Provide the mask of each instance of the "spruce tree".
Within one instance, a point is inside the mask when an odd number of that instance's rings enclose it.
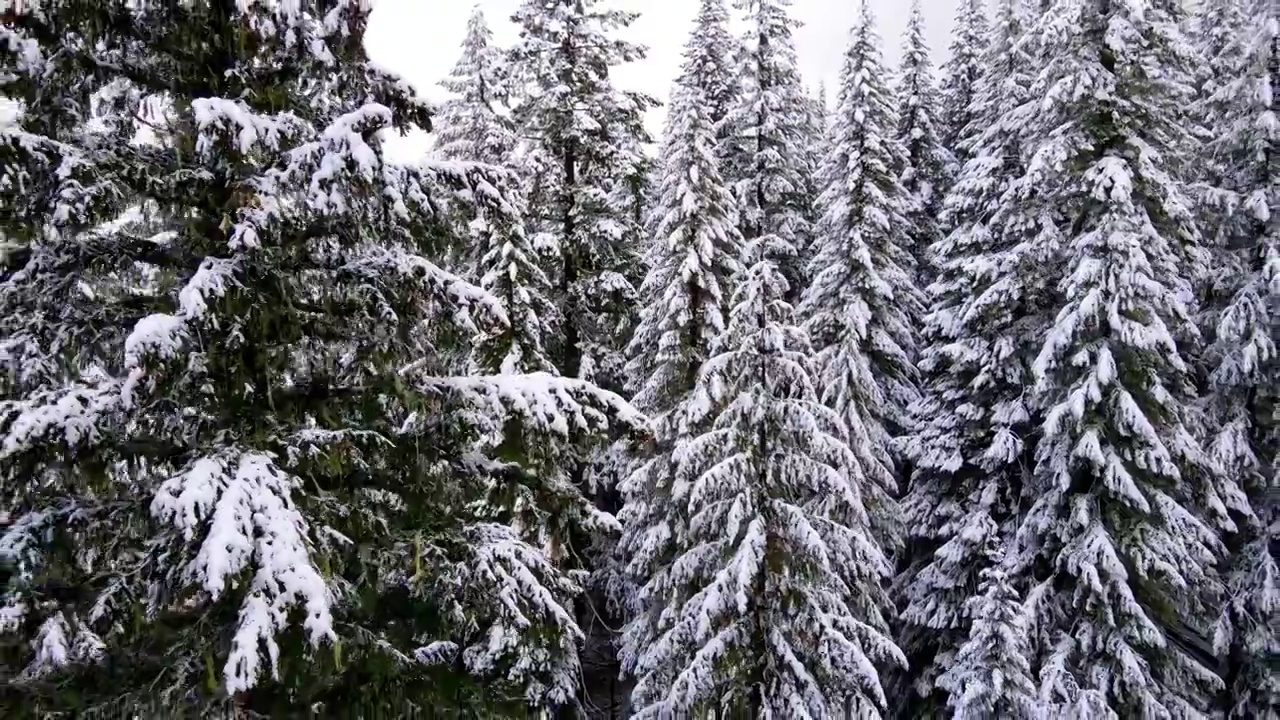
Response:
[[[916,261],[915,276],[922,285],[927,285],[934,273],[933,260],[929,258],[929,250],[941,237],[941,228],[938,218],[948,184],[947,169],[950,162],[938,136],[937,119],[940,107],[932,73],[932,64],[924,32],[924,16],[920,0],[914,0],[903,40],[902,59],[895,89],[895,103],[898,109],[897,139],[905,153],[900,171],[902,183],[912,200],[907,213],[910,236],[909,250]]]
[[[904,625],[900,640],[911,661],[911,690],[902,687],[904,718],[943,714],[948,692],[963,694],[964,673],[953,674],[952,688],[939,688],[937,679],[953,665],[957,651],[970,635],[969,605],[991,560],[988,548],[1010,543],[1026,468],[1034,458],[1037,412],[1025,392],[1032,381],[1031,365],[1052,317],[1048,312],[1051,287],[1044,271],[1056,248],[1056,232],[1040,214],[1009,200],[1012,183],[1023,174],[1024,132],[1031,106],[1026,104],[1033,66],[1020,41],[1024,31],[1021,0],[1002,0],[998,3],[973,111],[981,132],[968,142],[970,155],[945,203],[950,233],[932,252],[940,261],[922,331],[922,400],[913,410],[919,426],[905,441],[905,452],[915,465],[903,506],[909,532],[908,565],[898,582]]]
[[[1018,567],[1033,580],[1027,600],[1039,694],[1053,712],[1074,717],[1179,717],[1205,714],[1221,681],[1191,645],[1207,614],[1202,602],[1213,599],[1219,542],[1201,515],[1209,509],[1200,504],[1213,493],[1202,449],[1193,434],[1194,388],[1187,358],[1198,349],[1189,298],[1199,242],[1181,177],[1167,170],[1178,163],[1168,159],[1188,145],[1179,111],[1191,98],[1180,56],[1186,43],[1164,3],[1058,0],[1038,23],[1034,35],[1044,66],[1032,88],[1028,117],[1028,167],[1009,195],[1024,200],[1038,192],[1031,205],[1057,218],[1061,232],[1060,260],[1043,266],[1061,290],[1056,318],[1035,361],[1034,401],[1045,413],[1027,497],[1034,499],[1018,531]]]
[[[624,531],[620,551],[627,568],[629,621],[622,638],[623,670],[636,673],[636,660],[648,652],[661,632],[659,618],[674,594],[673,569],[677,543],[683,538],[683,515],[672,496],[684,492],[677,486],[682,456],[692,437],[706,429],[694,416],[693,395],[698,375],[715,339],[724,331],[731,278],[738,274],[742,242],[735,225],[732,197],[717,172],[715,127],[698,81],[697,29],[686,48],[685,72],[673,88],[661,160],[663,171],[658,213],[661,218],[651,253],[651,269],[642,290],[644,304],[631,346],[630,372],[635,390],[634,403],[651,417],[652,443],[622,488],[627,501],[620,515]]]
[[[784,279],[774,258],[795,252],[776,234],[753,241],[746,254],[750,266],[736,287],[728,326],[702,370],[693,404],[695,421],[705,416],[708,424],[680,450],[672,502],[683,520],[673,532],[676,552],[668,582],[673,588],[656,608],[657,636],[632,662],[639,679],[633,695],[637,717],[700,716],[704,714],[757,717],[879,717],[887,705],[875,664],[903,660],[888,636],[881,581],[891,566],[872,538],[859,490],[862,483],[840,416],[821,405],[809,372],[809,348],[803,331],[794,322]]]
[[[1186,153],[1194,162],[1200,228],[1207,248],[1212,255],[1211,270],[1199,281],[1197,289],[1201,302],[1199,325],[1208,338],[1213,337],[1218,319],[1233,295],[1237,278],[1246,271],[1239,248],[1231,246],[1238,225],[1237,196],[1232,190],[1230,153],[1222,151],[1222,138],[1228,134],[1237,99],[1232,86],[1248,61],[1244,56],[1251,33],[1246,29],[1245,0],[1207,0],[1197,4],[1191,25],[1198,65],[1195,76],[1196,100],[1192,115],[1198,144]],[[1214,371],[1208,358],[1196,369],[1205,379]]]
[[[449,77],[439,83],[454,96],[443,103],[433,122],[436,131],[435,153],[445,159],[481,162],[493,165],[510,165],[517,140],[508,119],[497,112],[499,105],[506,101],[508,80],[504,54],[501,49],[493,45],[493,36],[480,5],[476,5],[469,18],[460,56]]]
[[[742,49],[741,44],[729,31],[730,16],[725,0],[700,0],[699,10],[694,20],[694,31],[686,48],[682,76],[697,83],[704,99],[707,116],[715,130],[718,155],[726,150],[725,144],[732,128],[724,122],[741,97],[742,85],[739,62]]]
[[[813,282],[804,294],[801,311],[816,354],[814,364],[822,401],[839,414],[845,424],[867,485],[861,489],[879,543],[888,551],[901,543],[901,519],[894,499],[898,493],[898,466],[894,439],[910,425],[907,412],[918,396],[913,358],[918,343],[911,321],[921,311],[922,300],[911,279],[912,257],[907,253],[909,195],[894,175],[904,153],[893,137],[894,119],[889,92],[884,85],[879,41],[869,3],[864,2],[844,59],[836,110],[827,140],[828,152],[818,176],[823,189],[817,203],[821,213],[814,258],[808,270]]]
[[[1280,593],[1276,554],[1278,511],[1275,493],[1280,435],[1280,364],[1276,344],[1276,318],[1280,316],[1280,165],[1275,149],[1280,139],[1275,92],[1280,86],[1280,13],[1273,4],[1258,2],[1249,16],[1263,19],[1254,32],[1239,33],[1217,56],[1236,58],[1234,69],[1221,68],[1229,79],[1209,99],[1219,111],[1207,157],[1220,173],[1215,189],[1221,211],[1217,216],[1221,253],[1213,274],[1221,276],[1227,300],[1215,319],[1214,344],[1210,349],[1213,435],[1210,448],[1225,478],[1239,484],[1239,493],[1229,493],[1227,601],[1215,630],[1214,645],[1227,664],[1223,709],[1230,718],[1280,718],[1280,681],[1275,673],[1280,661]]]
[[[961,142],[966,137],[979,133],[983,129],[977,122],[977,97],[979,80],[986,71],[988,36],[989,32],[985,0],[961,0],[957,8],[949,59],[942,67],[942,79],[940,88],[939,141],[953,159],[952,174],[956,174],[971,155]]]
[[[368,62],[362,43],[368,5],[334,1],[304,13],[296,3],[236,3],[43,2],[10,19],[0,31],[1,93],[24,102],[20,124],[0,130],[1,232],[13,246],[0,266],[0,486],[9,520],[0,534],[0,558],[14,568],[1,592],[5,715],[57,711],[131,712],[142,705],[203,711],[229,697],[243,710],[272,715],[307,707],[340,715],[400,698],[427,707],[485,705],[502,712],[569,701],[577,687],[579,629],[567,608],[581,584],[509,528],[509,504],[496,516],[476,510],[498,477],[538,498],[546,516],[573,515],[585,500],[542,483],[616,419],[635,426],[640,420],[620,398],[582,382],[542,374],[456,377],[445,368],[445,348],[511,324],[498,299],[433,264],[455,240],[439,208],[475,203],[493,223],[513,224],[512,178],[496,168],[459,164],[394,165],[385,161],[380,131],[430,126],[429,109],[402,81]],[[118,142],[138,127],[116,109],[90,129],[86,104],[93,97],[114,97],[132,111],[146,97],[163,100],[166,125],[151,144]],[[127,206],[154,207],[164,232],[114,221]]]
[[[799,74],[793,32],[799,23],[787,14],[793,0],[736,0],[734,5],[745,12],[747,28],[742,50],[742,94],[727,118],[728,147],[724,156],[725,174],[733,184],[741,233],[746,240],[775,235],[797,250],[795,255],[778,259],[788,283],[788,302],[794,302],[805,287],[804,276],[811,239],[810,219],[813,199],[809,194],[806,173],[808,150],[806,128],[811,108]]]
[[[647,49],[619,38],[637,15],[613,9],[599,0],[524,0],[512,17],[521,34],[511,53],[513,75],[524,87],[512,113],[525,146],[521,162],[529,179],[529,229],[551,261],[545,266],[553,287],[549,296],[560,312],[557,330],[545,341],[547,350],[561,376],[591,380],[610,390],[621,391],[625,383],[625,346],[635,321],[636,288],[643,250],[643,181],[649,173],[641,147],[649,140],[643,124],[645,110],[655,102],[643,94],[618,90],[610,77],[614,67],[643,58]],[[608,684],[618,674],[612,630],[618,619],[609,617],[605,592],[612,576],[616,523],[570,537],[563,559],[592,573],[590,593],[576,610],[591,631],[583,653],[590,661],[584,682],[588,693]],[[572,482],[592,497],[604,515],[620,509],[615,486],[625,472],[625,458],[614,448],[581,460],[572,471]]]
[[[1028,657],[1026,620],[1023,615],[1019,595],[1003,567],[1003,541],[994,527],[982,534],[986,537],[990,566],[982,572],[978,594],[966,602],[966,613],[970,618],[972,627],[970,637],[959,650],[954,663],[938,680],[940,686],[949,692],[948,704],[955,720],[985,720],[989,718],[1040,718]]]

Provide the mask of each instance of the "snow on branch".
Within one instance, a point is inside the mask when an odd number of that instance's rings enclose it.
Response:
[[[164,360],[171,359],[177,355],[188,336],[188,325],[204,317],[208,309],[208,300],[219,298],[231,288],[239,285],[235,276],[240,264],[239,258],[221,258],[209,256],[204,259],[197,271],[180,291],[178,297],[178,312],[174,314],[152,314],[139,321],[125,341],[125,368],[132,369],[141,367],[146,357],[151,356]]]
[[[128,382],[108,379],[98,385],[78,384],[71,387],[34,392],[24,399],[0,400],[0,461],[31,449],[40,442],[62,442],[71,447],[96,443],[100,436],[101,427],[109,415],[124,408],[128,400]]]
[[[307,613],[303,624],[312,645],[335,638],[332,613],[333,595],[312,558],[306,520],[291,498],[300,481],[279,468],[268,454],[229,452],[195,461],[183,471],[163,482],[152,502],[151,511],[156,518],[173,526],[190,542],[203,532],[204,536],[186,571],[188,580],[200,586],[214,601],[236,583],[236,578],[253,566],[253,573],[240,608],[239,619],[230,654],[223,671],[227,692],[233,693],[254,687],[263,671],[260,646],[265,645],[273,679],[277,677],[279,649],[275,636],[285,630],[290,610],[300,605]]]
[[[629,430],[639,430],[645,426],[645,418],[617,394],[601,389],[587,381],[559,377],[543,372],[524,375],[502,375],[463,377],[420,377],[415,379],[421,391],[452,397],[469,406],[481,416],[489,419],[519,416],[534,423],[537,428],[563,436],[576,432],[599,432],[610,428],[611,420]],[[402,370],[402,374],[412,374],[416,367],[410,366]]]

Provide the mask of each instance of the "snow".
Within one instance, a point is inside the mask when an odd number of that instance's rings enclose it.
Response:
[[[229,693],[255,687],[263,670],[260,647],[265,647],[271,676],[278,679],[278,634],[285,629],[290,609],[297,606],[305,611],[303,626],[312,645],[336,638],[332,617],[334,597],[312,557],[307,521],[291,499],[300,482],[277,467],[271,456],[255,453],[198,459],[184,471],[162,483],[150,507],[156,519],[173,525],[189,539],[207,522],[206,534],[186,570],[188,579],[203,588],[214,602],[234,584],[235,578],[252,566],[253,572],[242,603],[230,654],[224,666],[224,679]]]

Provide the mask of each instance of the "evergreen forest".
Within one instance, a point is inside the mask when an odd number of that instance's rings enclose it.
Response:
[[[957,0],[950,38],[931,38],[923,0],[900,0],[906,31],[885,41],[871,0],[854,0],[835,88],[806,83],[799,65],[797,0],[691,0],[681,65],[664,98],[622,87],[615,70],[648,61],[627,30],[639,17],[607,0],[515,0],[510,18],[473,10],[439,103],[368,56],[369,0],[11,0],[0,20],[0,258],[0,718],[502,718],[696,720],[1280,720],[1280,0]],[[391,138],[428,132],[430,151],[408,159],[388,153]],[[650,137],[645,117],[661,109],[661,132]],[[514,40],[497,42],[496,22],[511,22]]]

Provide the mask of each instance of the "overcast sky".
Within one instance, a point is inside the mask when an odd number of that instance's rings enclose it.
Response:
[[[402,75],[424,96],[436,101],[448,96],[435,84],[448,73],[458,59],[468,17],[476,3],[484,10],[497,42],[506,46],[515,40],[517,31],[508,19],[521,0],[383,0],[376,1],[366,36],[367,48],[374,61]],[[629,39],[649,46],[648,59],[618,69],[614,76],[620,88],[643,91],[665,101],[672,79],[676,76],[690,25],[699,4],[697,0],[605,0],[614,6],[642,13],[629,30]],[[829,99],[833,101],[841,54],[858,7],[858,0],[793,0],[792,15],[805,24],[795,34],[801,69],[807,83],[827,82]],[[909,0],[871,0],[890,66],[895,68],[900,54],[901,36],[910,7]],[[936,70],[945,61],[957,0],[922,0]],[[428,146],[424,137],[393,140],[390,150],[401,156],[416,156]],[[662,109],[657,109],[647,118],[650,131],[656,138],[661,129]]]

